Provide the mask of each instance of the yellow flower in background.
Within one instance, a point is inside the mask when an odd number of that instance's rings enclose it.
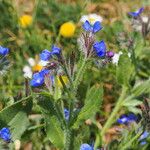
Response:
[[[61,35],[64,37],[68,38],[73,36],[75,32],[76,27],[74,23],[72,22],[67,22],[63,24],[62,24],[60,28],[60,32],[59,30],[60,34]]]
[[[32,16],[28,15],[24,15],[20,17],[19,22],[21,27],[25,28],[31,25],[32,21]]]
[[[59,78],[59,77],[58,75],[56,79],[57,85],[58,87],[62,88],[63,86]],[[63,75],[64,76],[61,76],[63,81],[65,84],[65,86],[68,82],[69,81],[67,76]]]

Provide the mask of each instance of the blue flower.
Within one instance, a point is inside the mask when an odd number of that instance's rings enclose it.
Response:
[[[4,129],[3,127],[0,131],[0,139],[1,137],[4,141],[9,142],[11,141],[11,134],[9,128],[4,127]]]
[[[69,109],[68,111],[65,107],[64,112],[65,118],[68,122],[69,118]]]
[[[9,52],[9,48],[7,48],[0,46],[0,55],[4,56],[8,54]]]
[[[86,143],[85,143],[80,146],[80,150],[93,150],[93,147]]]
[[[131,114],[126,115],[122,115],[118,120],[117,118],[117,122],[120,124],[125,124],[130,123],[136,121],[137,121],[137,116],[131,113]]]
[[[52,47],[52,53],[51,51],[52,55],[59,55],[61,51],[62,50],[58,47],[54,45]]]
[[[98,57],[104,57],[106,53],[106,46],[104,41],[103,40],[99,42],[95,42],[93,46],[94,49]]]
[[[139,140],[141,140],[146,139],[149,135],[150,134],[146,131],[144,131],[144,133],[140,136]]]
[[[144,145],[148,142],[146,142],[146,138],[149,136],[149,132],[145,131],[144,132],[140,137],[139,140],[140,141],[140,145]]]
[[[44,81],[44,79],[45,75],[49,73],[50,71],[46,69],[43,70],[39,72],[34,74],[32,80],[30,81],[30,85],[34,87],[37,87],[43,85]]]
[[[83,27],[84,30],[90,32],[95,33],[101,30],[102,28],[101,23],[98,21],[95,22],[94,25],[92,25],[89,23],[90,22],[86,20],[82,27]]]
[[[135,12],[129,12],[128,14],[135,18],[139,16],[144,10],[143,6],[142,8],[141,8]]]
[[[40,59],[46,61],[47,61],[52,57],[52,53],[49,51],[45,49],[45,51],[44,49],[40,55]]]

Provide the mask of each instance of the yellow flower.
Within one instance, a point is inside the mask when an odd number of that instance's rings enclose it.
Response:
[[[25,28],[31,25],[32,21],[32,16],[28,15],[24,15],[20,17],[19,22],[21,27]]]
[[[38,64],[32,67],[34,68],[32,68],[33,72],[39,71],[38,72],[42,70],[43,66],[42,66]]]
[[[58,87],[62,88],[63,86],[59,78],[59,77],[58,75],[56,79],[57,85]],[[68,82],[69,81],[67,76],[63,75],[64,76],[61,76],[63,81],[65,84],[65,86]]]
[[[61,35],[64,37],[68,38],[73,36],[75,32],[76,27],[74,23],[72,22],[67,22],[63,24],[62,24],[60,28],[60,32],[59,30],[60,34]]]

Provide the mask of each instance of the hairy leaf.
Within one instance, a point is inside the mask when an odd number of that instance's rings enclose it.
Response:
[[[79,125],[87,119],[91,117],[98,111],[100,106],[102,102],[103,96],[103,88],[96,85],[97,86],[93,86],[88,92],[86,99],[85,98],[85,103],[78,116],[76,121],[73,126],[73,128],[78,128]]]
[[[133,66],[130,59],[127,54],[122,54],[120,57],[117,69],[117,80],[119,84],[124,85],[128,85],[129,81],[133,71]]]
[[[150,79],[148,80],[147,80],[135,85],[132,90],[131,92],[136,96],[138,96],[144,93],[150,93]]]

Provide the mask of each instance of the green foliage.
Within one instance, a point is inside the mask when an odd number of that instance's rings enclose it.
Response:
[[[98,85],[94,86],[87,92],[87,95],[84,103],[85,103],[78,116],[76,121],[73,126],[73,128],[78,128],[80,124],[84,122],[87,119],[93,116],[99,109],[102,103],[103,97],[103,88]]]
[[[30,97],[26,97],[28,98],[25,98],[17,102],[12,105],[7,107],[0,111],[0,128],[7,127],[9,127],[10,125],[12,136],[13,134],[13,139],[17,139],[21,137],[22,134],[26,129],[29,124],[28,117],[27,119],[27,114],[31,111],[32,107],[32,98]]]
[[[127,53],[125,53],[121,55],[119,61],[116,74],[118,83],[122,85],[129,86],[129,82],[133,72],[133,66],[131,62],[130,58],[129,58]]]
[[[150,79],[148,80],[146,80],[140,83],[136,84],[133,88],[131,92],[136,96],[140,96],[142,94],[146,93],[150,93]]]
[[[56,106],[55,106],[53,98],[51,98],[51,97],[47,95],[48,96],[43,96],[41,97],[39,102],[38,104],[41,108],[42,112],[44,116],[45,122],[45,131],[49,140],[57,147],[59,148],[63,148],[64,146],[64,135],[61,124],[59,119],[60,119],[64,118],[63,117],[60,113],[59,115],[58,114],[56,110]],[[61,115],[61,118],[59,116],[60,115]]]

